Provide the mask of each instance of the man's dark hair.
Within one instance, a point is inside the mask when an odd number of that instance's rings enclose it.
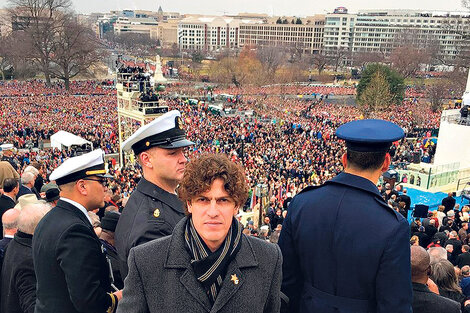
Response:
[[[469,252],[470,250],[470,246],[466,245],[463,245],[463,249],[465,252]]]
[[[376,170],[380,168],[383,164],[384,160],[385,160],[386,152],[382,151],[376,152],[359,152],[347,149],[347,160],[350,166],[362,170]]]
[[[14,188],[18,186],[19,182],[17,179],[13,178],[6,178],[3,183],[3,186],[4,192],[8,193],[13,191]]]

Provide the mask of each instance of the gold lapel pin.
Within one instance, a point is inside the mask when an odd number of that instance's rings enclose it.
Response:
[[[154,217],[158,218],[160,215],[160,211],[157,207],[157,209],[155,209],[153,213]]]
[[[231,275],[231,282],[232,280],[234,284],[237,285],[238,285],[239,281],[239,280],[236,274],[232,274],[234,275]]]

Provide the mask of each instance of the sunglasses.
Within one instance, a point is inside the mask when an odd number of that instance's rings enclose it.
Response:
[[[106,178],[98,179],[87,178],[83,178],[83,180],[94,181],[99,182],[101,185],[106,186],[108,185],[108,182]]]

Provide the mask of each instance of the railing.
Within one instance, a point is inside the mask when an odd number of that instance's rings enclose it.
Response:
[[[462,125],[469,126],[470,126],[470,117],[462,117],[461,114],[451,114],[447,115],[443,115],[441,118],[441,122],[446,121],[449,123]]]
[[[457,180],[461,174],[462,170],[459,171],[460,163],[453,163],[449,164],[441,165],[431,167],[426,170],[422,169],[421,170],[409,169],[396,169],[399,174],[399,182],[405,182],[412,185],[426,189],[437,187],[441,187],[457,181]]]
[[[466,177],[466,178],[459,179],[458,181],[456,190],[460,190],[460,187],[463,186],[465,187],[466,185],[470,184],[470,177]]]
[[[118,101],[118,108],[122,110],[136,111],[143,112],[145,115],[150,114],[162,114],[168,112],[168,106],[166,106],[166,102],[162,100],[154,101],[143,101],[134,99],[129,101],[127,100],[122,100]]]

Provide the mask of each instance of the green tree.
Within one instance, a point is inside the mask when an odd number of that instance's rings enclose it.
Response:
[[[370,116],[373,112],[386,109],[394,102],[393,96],[390,90],[390,87],[384,73],[380,71],[375,71],[372,76],[369,84],[363,91],[359,97],[358,101],[360,108],[362,112],[366,117]]]
[[[381,77],[385,80],[389,91],[391,95],[391,100],[388,105],[397,104],[402,103],[404,97],[405,89],[404,81],[403,77],[389,67],[385,65],[375,63],[373,64],[369,64],[363,72],[362,77],[357,88],[357,98],[358,103],[363,103],[364,99],[362,98],[362,94],[366,91],[371,84],[374,77],[377,84],[377,77],[376,73],[379,72]]]
[[[276,24],[282,24],[282,21],[280,17],[279,17],[276,22]]]
[[[299,17],[298,19],[297,17],[296,24],[303,24],[301,19]]]

